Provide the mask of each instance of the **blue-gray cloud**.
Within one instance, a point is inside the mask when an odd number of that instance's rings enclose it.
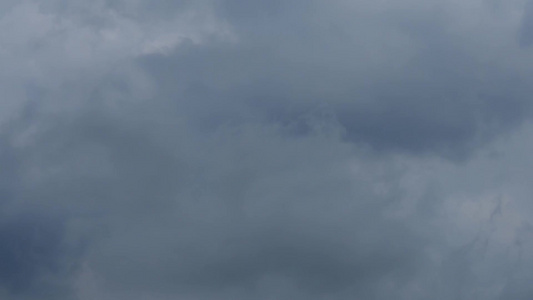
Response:
[[[531,108],[529,99],[533,65],[529,64],[530,3],[522,1],[446,1],[439,3],[418,1],[239,1],[47,1],[3,2],[0,18],[2,111],[0,115],[0,297],[4,299],[324,299],[527,299],[531,294],[531,248],[530,161]]]

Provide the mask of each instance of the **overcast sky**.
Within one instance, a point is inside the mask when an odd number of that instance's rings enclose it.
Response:
[[[521,0],[0,0],[0,298],[8,300],[349,300],[473,300],[533,299],[533,59],[533,1]]]

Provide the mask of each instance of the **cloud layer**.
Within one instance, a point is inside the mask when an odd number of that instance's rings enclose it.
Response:
[[[532,1],[419,1],[248,1],[234,0],[212,1],[91,1],[3,1],[0,5],[0,87],[3,92],[0,120],[0,292],[1,299],[136,299],[530,299],[533,293],[528,283],[533,279],[531,190],[532,110],[530,105]]]

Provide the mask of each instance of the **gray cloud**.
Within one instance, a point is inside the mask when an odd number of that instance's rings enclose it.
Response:
[[[525,47],[530,46],[532,41],[532,36],[531,32],[533,24],[532,25],[533,16],[531,15],[532,11],[532,7],[533,3],[531,1],[527,1],[524,10],[524,15],[522,21],[521,27],[519,31],[518,41],[519,41],[520,46]]]
[[[239,44],[216,43],[210,46],[199,45],[181,49],[172,57],[156,55],[143,61],[163,91],[198,104],[198,99],[210,99],[209,120],[216,112],[223,120],[238,118],[234,106],[246,105],[260,118],[294,122],[294,116],[304,115],[327,105],[344,128],[348,140],[369,145],[378,150],[404,151],[414,153],[434,153],[450,158],[465,158],[474,150],[502,132],[507,132],[529,117],[529,75],[512,67],[497,55],[522,56],[514,38],[519,20],[489,21],[496,17],[490,6],[482,4],[456,8],[450,3],[409,10],[409,4],[384,6],[367,2],[326,4],[311,1],[303,5],[297,1],[264,3],[228,1],[217,6],[239,35]],[[463,18],[461,9],[477,9],[482,16],[470,21]],[[486,32],[483,26],[498,26],[497,30]],[[500,17],[507,17],[504,9]],[[230,110],[229,115],[219,110]],[[180,78],[176,82],[167,78]]]
[[[67,277],[73,270],[74,266],[70,266],[68,260],[74,253],[63,244],[63,230],[64,226],[59,219],[50,219],[34,214],[28,215],[17,215],[15,220],[4,220],[1,226],[0,238],[2,245],[1,249],[2,265],[0,276],[0,280],[9,293],[16,295],[29,293],[35,297],[40,296],[47,299],[68,292]]]
[[[529,5],[522,1],[446,1],[441,3],[416,1],[246,1],[56,1],[4,3],[5,11],[0,17],[1,63],[0,86],[5,92],[0,127],[0,297],[7,299],[390,299],[525,299],[531,295],[531,211],[531,124],[528,39]]]

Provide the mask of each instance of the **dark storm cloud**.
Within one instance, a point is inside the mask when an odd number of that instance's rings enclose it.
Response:
[[[62,243],[63,233],[63,225],[61,221],[30,214],[31,215],[16,215],[13,220],[4,220],[0,226],[0,246],[1,268],[0,279],[3,287],[7,287],[8,291],[16,295],[21,293],[32,292],[37,292],[45,294],[51,289],[43,281],[42,277],[51,274],[59,274],[63,272],[68,272],[63,265],[66,253]]]
[[[28,173],[33,166],[27,166],[31,158],[26,151],[13,146],[13,138],[19,136],[21,130],[34,121],[25,116],[3,128],[2,139],[3,143],[0,148],[0,159],[2,163],[0,174],[2,181],[0,224],[0,294],[7,299],[61,299],[72,294],[71,277],[78,268],[78,260],[83,251],[83,244],[80,238],[69,239],[67,231],[68,222],[71,217],[65,214],[51,203],[47,201],[46,195],[35,190],[37,186],[28,184]]]
[[[530,8],[521,1],[325,1],[55,1],[8,3],[0,19],[0,40],[5,42],[0,53],[0,85],[5,94],[0,120],[0,297],[7,299],[266,299],[524,299],[532,293],[527,286],[533,261],[530,224],[531,166],[529,82],[532,75],[527,42]]]
[[[480,56],[477,52],[500,47],[515,47],[515,40],[502,38],[500,34],[479,32],[481,42],[454,31],[453,24],[457,22],[453,4],[445,5],[441,12],[438,5],[409,10],[406,5],[393,5],[389,8],[366,2],[328,4],[312,1],[303,4],[299,1],[271,2],[264,4],[253,2],[228,1],[218,3],[218,9],[229,21],[239,35],[239,44],[220,44],[192,46],[179,51],[171,57],[148,58],[144,65],[158,78],[159,87],[170,94],[194,103],[207,98],[213,109],[203,113],[217,114],[223,119],[239,118],[239,114],[222,112],[246,105],[259,117],[287,122],[294,121],[294,115],[303,115],[327,105],[346,130],[346,138],[351,141],[369,145],[378,150],[418,153],[435,153],[450,158],[463,158],[495,136],[517,126],[530,115],[528,96],[532,91],[528,82],[532,75],[517,72],[500,63]],[[480,10],[471,13],[487,14],[488,7],[482,4],[474,7]],[[483,30],[482,19],[474,30]],[[502,31],[509,25],[501,23]],[[168,78],[181,78],[178,82]]]
[[[221,292],[228,288],[251,289],[267,276],[287,278],[291,286],[310,295],[322,295],[356,286],[371,294],[382,285],[374,281],[384,277],[402,281],[416,270],[415,257],[422,254],[417,246],[422,242],[403,222],[388,220],[381,211],[391,205],[391,191],[379,196],[367,184],[374,180],[388,183],[392,178],[378,179],[381,173],[351,182],[349,169],[333,167],[349,158],[349,146],[337,144],[335,136],[321,135],[293,140],[279,137],[277,129],[251,127],[244,131],[229,128],[218,133],[212,138],[190,136],[170,127],[164,113],[144,104],[138,109],[161,118],[147,122],[138,119],[139,114],[123,113],[114,114],[96,109],[83,109],[81,115],[41,120],[41,131],[30,147],[19,150],[27,164],[17,167],[27,187],[18,193],[23,200],[18,206],[39,208],[44,201],[51,211],[61,211],[69,217],[71,222],[88,222],[89,229],[77,229],[76,234],[92,232],[97,240],[87,251],[91,268],[106,282],[112,282],[111,293],[121,294],[125,289],[167,294]],[[55,246],[65,235],[60,231],[53,231],[56,236],[38,235]],[[59,251],[49,260],[61,262],[75,250],[67,248],[65,253]],[[385,245],[394,241],[395,246],[389,249]],[[15,265],[21,273],[25,270],[22,265]],[[14,236],[25,236],[12,229]],[[47,263],[47,259],[40,257],[40,263]],[[81,260],[75,259],[72,263],[79,265]]]

